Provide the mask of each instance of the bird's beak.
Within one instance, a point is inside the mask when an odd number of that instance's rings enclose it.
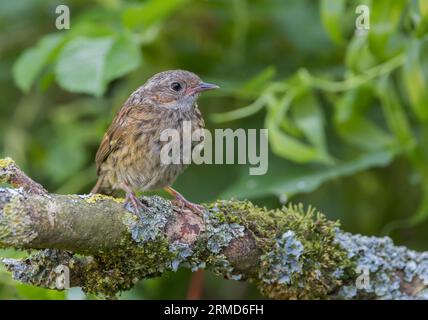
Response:
[[[209,83],[201,82],[193,89],[193,93],[198,93],[210,90],[221,88],[217,85]]]

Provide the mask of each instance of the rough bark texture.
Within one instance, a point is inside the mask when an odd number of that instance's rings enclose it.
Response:
[[[290,206],[275,210],[259,208],[246,201],[220,201],[207,205],[202,217],[161,197],[143,197],[149,208],[141,220],[126,209],[123,200],[101,195],[62,195],[50,194],[41,186],[26,176],[10,158],[0,160],[0,198],[0,247],[13,247],[19,249],[39,249],[23,260],[3,259],[4,263],[15,279],[34,285],[52,288],[61,288],[61,274],[66,268],[70,275],[70,286],[81,286],[85,292],[93,293],[111,298],[121,291],[130,289],[138,280],[160,275],[167,270],[177,270],[180,266],[196,270],[202,267],[228,279],[254,282],[265,296],[277,299],[298,298],[308,299],[323,298],[362,299],[423,299],[428,297],[428,253],[418,253],[403,247],[394,246],[391,239],[353,235],[340,230],[337,223],[328,220],[311,208],[305,211],[302,206]]]

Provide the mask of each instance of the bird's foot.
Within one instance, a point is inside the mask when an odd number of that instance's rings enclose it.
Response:
[[[204,207],[200,205],[193,203],[184,198],[180,198],[178,197],[174,199],[175,202],[184,207],[187,208],[196,213],[200,216],[202,216],[204,211]]]
[[[204,207],[200,205],[193,203],[189,201],[177,191],[171,187],[167,187],[166,189],[165,187],[165,191],[172,195],[174,198],[174,202],[175,202],[181,206],[187,208],[201,216],[202,216],[204,211]]]
[[[127,192],[126,196],[125,205],[130,204],[132,208],[133,213],[137,215],[140,219],[144,219],[140,210],[142,209],[147,211],[149,210],[146,204],[145,204],[140,200],[139,200],[133,192]]]

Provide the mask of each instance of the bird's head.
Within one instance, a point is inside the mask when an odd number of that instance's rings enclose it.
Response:
[[[175,108],[181,108],[192,107],[195,103],[200,93],[205,91],[220,88],[217,85],[204,82],[195,74],[191,72],[183,70],[171,70],[158,73],[153,76],[145,83],[144,87],[146,94],[150,95],[151,99],[155,101],[159,106]]]

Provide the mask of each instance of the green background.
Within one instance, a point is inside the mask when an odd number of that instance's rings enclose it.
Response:
[[[88,193],[96,179],[94,157],[102,136],[118,109],[130,93],[155,72],[179,68],[193,71],[207,81],[219,84],[222,89],[202,95],[199,105],[209,128],[269,128],[269,170],[265,176],[249,176],[246,165],[192,165],[173,185],[193,202],[211,201],[218,198],[246,198],[273,209],[289,201],[313,205],[332,219],[339,219],[344,230],[371,235],[390,235],[396,243],[418,250],[428,250],[427,218],[428,204],[428,0],[325,1],[176,0],[126,1],[122,0],[74,1],[34,0],[2,1],[0,5],[0,157],[10,156],[32,177],[55,193]],[[157,279],[139,282],[133,290],[123,293],[121,298],[142,299],[165,298],[184,298],[190,277],[190,271],[180,270]],[[0,299],[78,299],[86,297],[76,288],[66,292],[56,292],[18,284],[0,266]],[[251,284],[223,280],[207,273],[203,298],[259,298],[259,294]],[[71,30],[57,31],[55,7],[60,4],[67,4],[71,11]],[[370,7],[369,31],[356,34],[356,8],[361,3]],[[0,255],[4,257],[25,256],[23,252],[3,250]]]

